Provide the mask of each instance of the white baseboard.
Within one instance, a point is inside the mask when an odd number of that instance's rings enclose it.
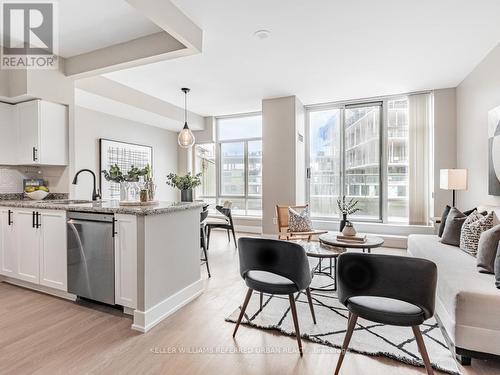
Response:
[[[77,297],[76,295],[72,294],[59,290],[28,282],[21,280],[16,279],[5,276],[0,276],[0,282],[4,281],[3,282],[28,289],[34,290],[40,292],[68,300],[75,301]]]
[[[152,329],[156,325],[199,296],[203,291],[203,281],[200,279],[154,306],[146,311],[134,310],[134,318],[132,326],[132,329],[140,332],[145,333]]]

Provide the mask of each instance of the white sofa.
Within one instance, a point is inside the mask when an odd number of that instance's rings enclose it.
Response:
[[[494,275],[479,273],[476,268],[476,259],[462,251],[458,247],[442,244],[436,235],[409,235],[408,240],[408,251],[409,255],[430,260],[436,263],[438,270],[438,282],[436,296],[436,315],[451,342],[454,347],[457,357],[464,365],[470,364],[471,357],[478,358],[487,358],[493,356],[500,356],[500,289],[496,289]]]

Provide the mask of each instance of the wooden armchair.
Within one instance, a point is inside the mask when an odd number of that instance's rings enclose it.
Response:
[[[276,207],[278,230],[278,239],[291,240],[304,240],[310,241],[313,235],[318,235],[323,234],[328,232],[325,230],[314,230],[306,232],[290,232],[288,228],[289,219],[288,208],[290,207],[295,210],[299,212],[308,206],[307,205],[299,206],[277,205]]]

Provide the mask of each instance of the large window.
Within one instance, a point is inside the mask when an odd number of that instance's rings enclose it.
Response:
[[[308,113],[309,133],[309,165],[310,169],[309,194],[312,216],[319,218],[338,218],[339,214],[336,201],[342,195],[358,200],[360,211],[353,216],[360,220],[408,221],[408,102],[406,98],[401,99],[341,106],[334,108],[309,109]],[[387,148],[387,162],[383,166],[382,147]],[[383,108],[387,107],[387,120],[383,121]],[[387,134],[386,143],[382,142],[383,134]],[[385,123],[388,131],[383,132]],[[386,188],[387,194],[383,195]]]
[[[197,198],[203,199],[209,203],[223,204],[227,200],[232,201],[233,215],[261,216],[262,211],[262,118],[259,114],[246,116],[225,117],[217,119],[217,142],[213,144],[201,144],[195,146],[195,171],[203,173],[202,186],[197,189]],[[210,169],[203,170],[200,166],[205,164],[210,165]]]
[[[201,179],[202,183],[201,186],[197,187],[195,191],[197,197],[211,204],[216,203],[216,161],[215,144],[211,143],[212,144],[201,144],[195,145],[195,173],[202,173]]]

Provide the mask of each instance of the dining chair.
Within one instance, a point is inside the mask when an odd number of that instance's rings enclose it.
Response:
[[[349,310],[347,328],[339,359],[336,367],[335,374],[339,373],[341,366],[358,318],[362,318],[374,322],[394,326],[411,327],[428,375],[433,375],[433,370],[419,326],[434,315],[437,274],[437,268],[435,263],[424,259],[401,256],[354,253],[344,253],[339,256],[337,268],[338,294],[339,301]]]
[[[201,263],[206,265],[208,276],[210,279],[211,275],[208,260],[207,250],[206,231],[206,221],[208,214],[208,205],[203,207],[203,210],[200,215],[200,246],[202,250],[202,255],[200,259]]]
[[[240,273],[248,288],[233,334],[235,337],[251,297],[254,291],[274,295],[288,295],[300,356],[303,355],[301,339],[294,293],[305,291],[314,324],[316,324],[316,320],[309,286],[312,278],[309,263],[304,248],[296,243],[268,239],[252,238],[242,238],[238,239],[239,247]]]
[[[305,240],[310,241],[313,235],[318,235],[323,234],[329,232],[325,230],[313,230],[305,232],[293,232],[289,231],[289,213],[288,209],[291,208],[299,212],[306,208],[308,205],[295,206],[283,205],[276,205],[276,213],[278,229],[278,239],[289,240],[298,240],[302,239]]]
[[[207,249],[209,248],[211,233],[212,229],[226,229],[229,243],[231,241],[230,236],[230,231],[232,232],[233,240],[237,249],[237,243],[235,234],[234,225],[231,208],[232,202],[225,202],[224,206],[217,205],[216,207],[217,211],[223,215],[223,218],[209,218],[206,223],[207,233]]]

